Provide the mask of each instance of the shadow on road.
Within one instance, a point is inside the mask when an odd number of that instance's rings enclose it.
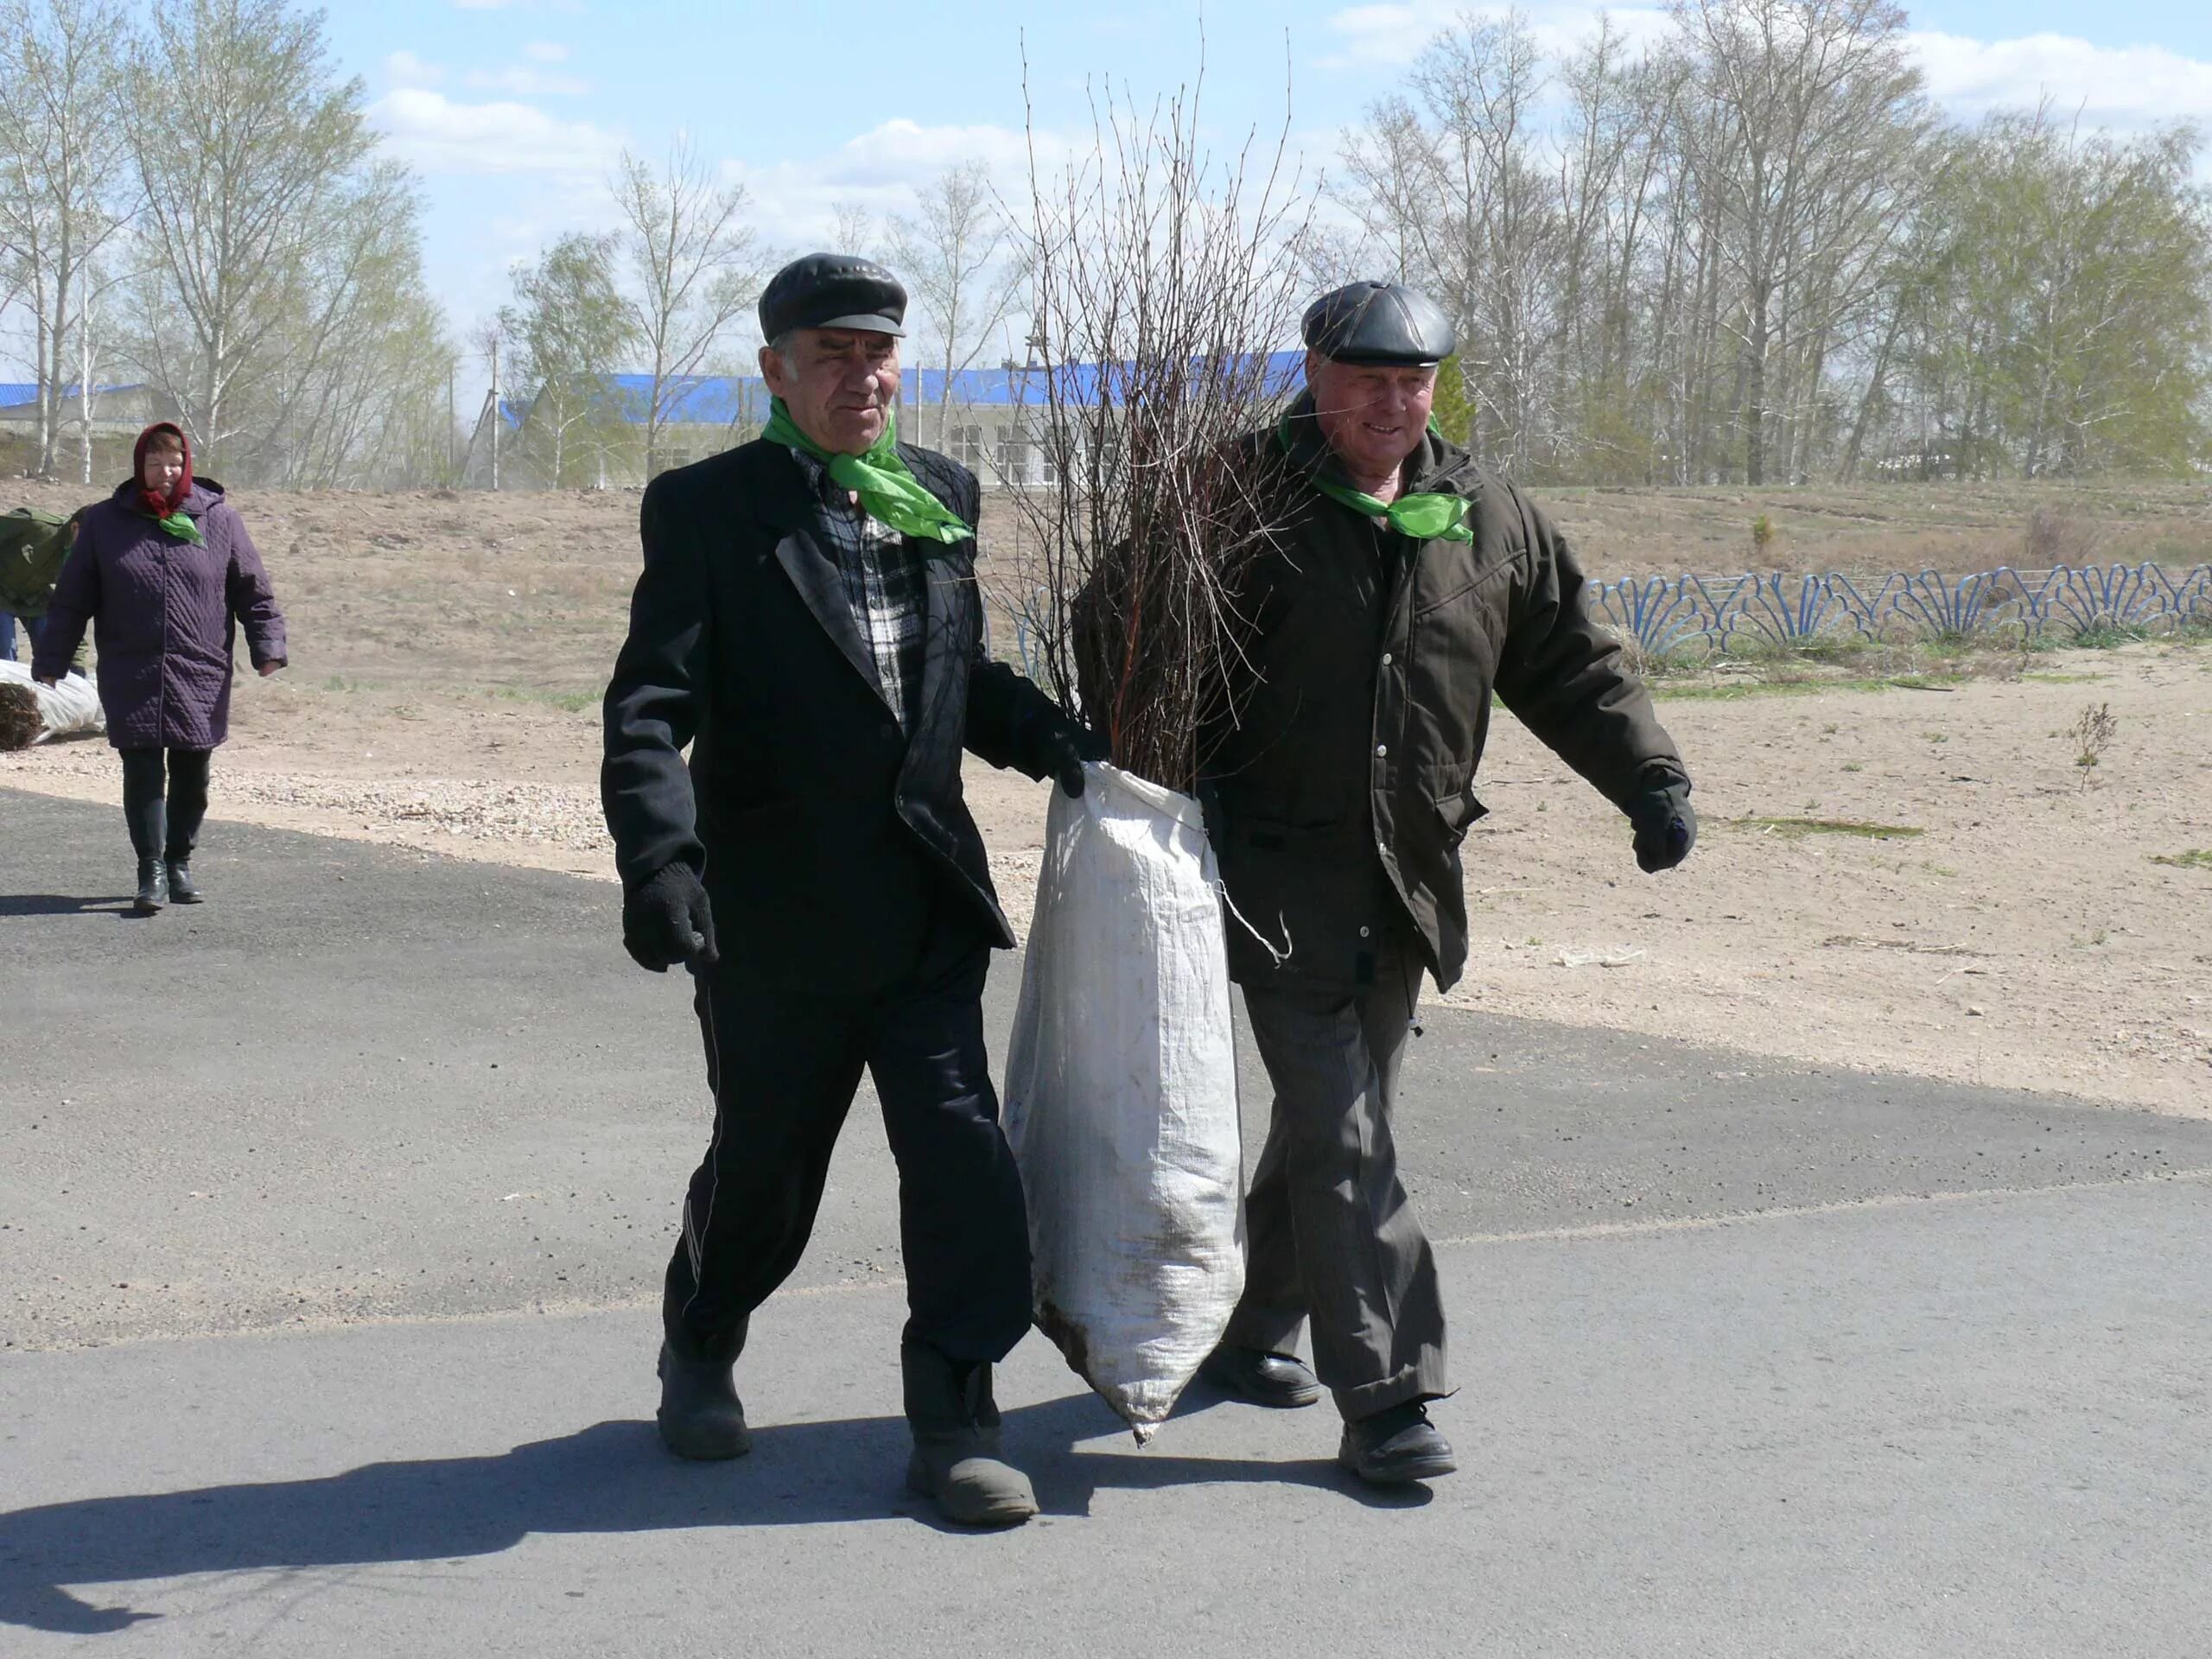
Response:
[[[88,913],[130,914],[132,900],[128,898],[90,898],[51,894],[0,894],[0,917],[49,916]]]
[[[117,1631],[161,1615],[90,1604],[62,1587],[233,1572],[448,1560],[504,1552],[531,1533],[623,1534],[687,1528],[800,1525],[872,1520],[899,1514],[941,1526],[929,1503],[903,1490],[909,1440],[904,1418],[885,1417],[759,1427],[751,1455],[729,1464],[684,1464],[666,1453],[649,1421],[613,1421],[493,1455],[370,1465],[321,1478],[88,1499],[0,1513],[0,1624],[83,1636]],[[1368,1503],[1408,1507],[1428,1501],[1426,1488],[1372,1493],[1324,1460],[1282,1463],[1077,1450],[1111,1424],[1097,1401],[1083,1394],[1007,1412],[1004,1429],[1009,1454],[1030,1471],[1046,1515],[1085,1515],[1096,1491],[1220,1483],[1271,1483],[1324,1487]]]

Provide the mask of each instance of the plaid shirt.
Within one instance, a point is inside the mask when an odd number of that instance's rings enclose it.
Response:
[[[904,729],[911,731],[918,709],[923,670],[926,577],[921,559],[900,534],[864,513],[817,458],[793,448],[818,507],[813,527],[836,562],[859,632],[873,659],[880,689]]]

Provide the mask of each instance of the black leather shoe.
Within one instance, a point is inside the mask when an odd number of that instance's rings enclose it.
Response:
[[[170,897],[166,865],[159,859],[140,858],[138,864],[138,884],[133,908],[140,914],[150,915],[163,908]]]
[[[1314,1374],[1294,1356],[1224,1344],[1217,1347],[1201,1365],[1198,1376],[1221,1392],[1247,1402],[1275,1408],[1294,1408],[1311,1406],[1320,1399],[1323,1390]]]
[[[1339,1464],[1371,1484],[1391,1485],[1431,1479],[1454,1472],[1458,1467],[1449,1444],[1428,1421],[1424,1402],[1411,1402],[1345,1423],[1338,1459]]]
[[[679,1457],[699,1460],[723,1460],[745,1455],[751,1448],[749,1433],[729,1363],[686,1361],[679,1357],[664,1342],[657,1367],[664,1388],[656,1418],[664,1443]]]
[[[167,864],[168,892],[171,902],[181,905],[195,905],[202,902],[202,896],[193,880],[188,863],[182,861],[171,860]]]

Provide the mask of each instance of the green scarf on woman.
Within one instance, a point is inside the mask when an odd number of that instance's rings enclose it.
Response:
[[[206,546],[206,538],[198,524],[181,509],[174,509],[163,516],[147,512],[162,529],[177,537],[195,546]]]
[[[856,494],[866,513],[899,532],[941,543],[952,543],[973,536],[973,530],[943,505],[915,477],[896,452],[894,416],[887,410],[883,433],[865,454],[856,456],[828,451],[807,436],[793,421],[782,398],[771,401],[771,417],[762,435],[766,440],[803,451],[823,463],[832,480]]]

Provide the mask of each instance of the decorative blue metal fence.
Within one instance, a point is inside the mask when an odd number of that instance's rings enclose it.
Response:
[[[2008,567],[1956,577],[1923,570],[1860,582],[1841,574],[1645,576],[1590,582],[1586,589],[1590,611],[1615,632],[1654,657],[1837,644],[2018,638],[2060,643],[2113,633],[2158,634],[2189,626],[2212,627],[2212,564],[2199,565],[2182,576],[2148,563],[2019,571]],[[1016,654],[1033,678],[1042,671],[1038,642],[1026,614],[1014,618]],[[1048,602],[1041,593],[1032,595],[1030,615],[1044,615]]]
[[[1865,583],[1840,574],[1648,576],[1590,582],[1586,591],[1592,613],[1651,655],[1805,645],[1826,639],[1843,643],[2017,636],[2059,643],[2116,632],[2156,634],[2187,626],[2212,626],[2212,564],[2200,565],[2179,577],[2157,563],[2020,571],[2006,567],[1960,576],[1899,572]]]

